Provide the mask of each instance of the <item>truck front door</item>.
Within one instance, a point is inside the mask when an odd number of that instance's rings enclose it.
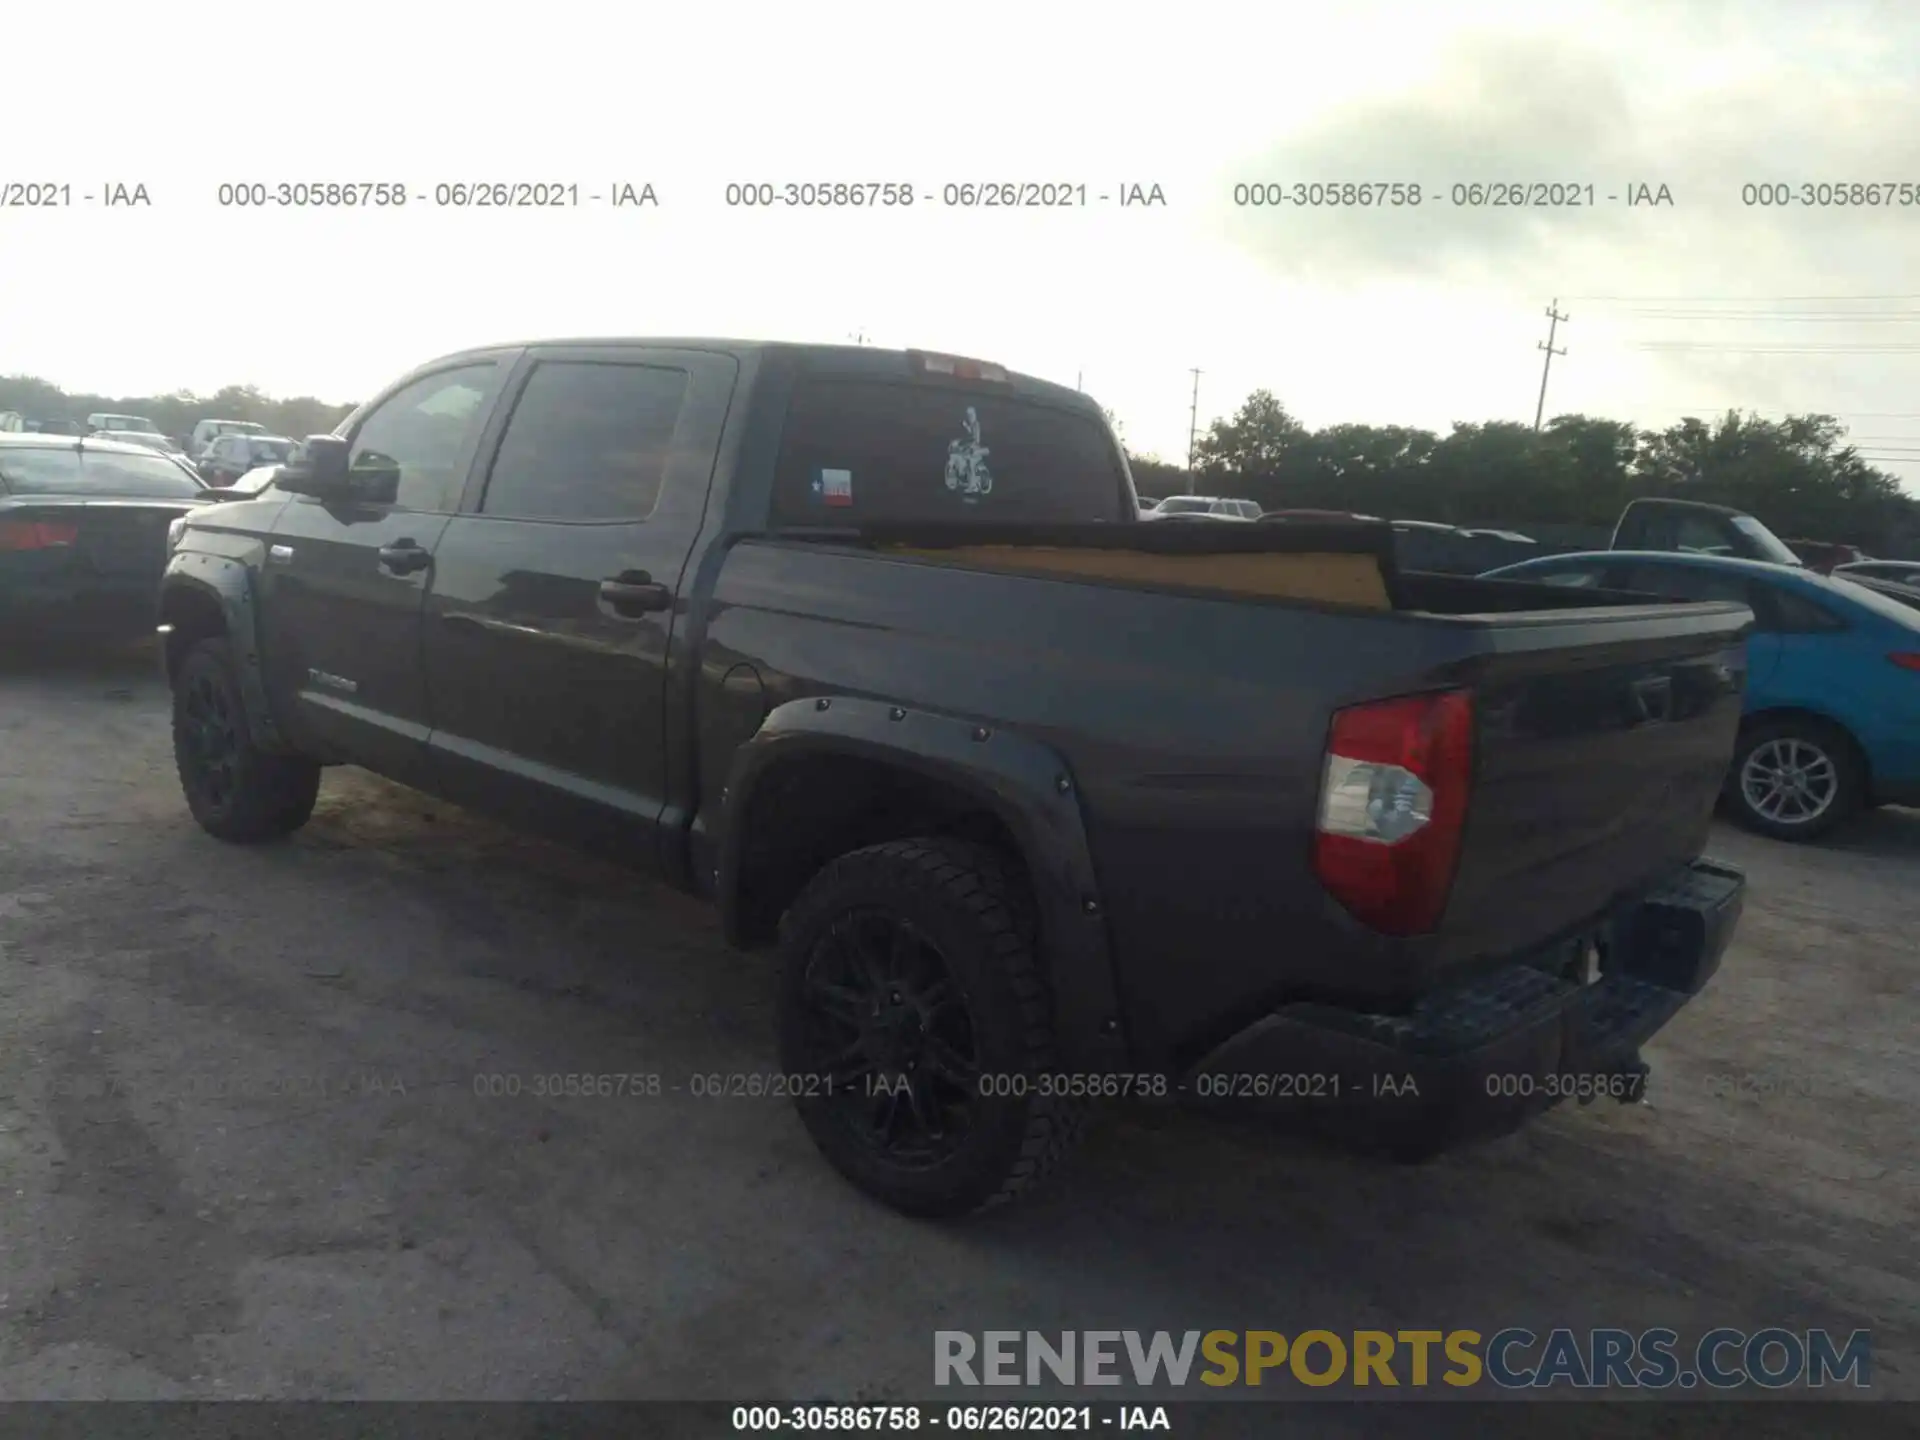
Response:
[[[490,360],[458,364],[413,380],[371,406],[349,432],[349,466],[397,467],[400,479],[391,503],[372,504],[294,496],[275,522],[262,572],[262,648],[273,704],[297,740],[317,753],[336,755],[408,783],[420,777],[429,722],[421,666],[421,613],[435,548],[455,509],[504,363]]]

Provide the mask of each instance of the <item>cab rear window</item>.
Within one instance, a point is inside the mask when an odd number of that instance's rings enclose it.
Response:
[[[783,526],[955,520],[1060,523],[1114,522],[1123,519],[1125,487],[1117,453],[1105,427],[1088,415],[1048,404],[970,387],[813,377],[798,383],[786,418],[775,476],[775,521]]]

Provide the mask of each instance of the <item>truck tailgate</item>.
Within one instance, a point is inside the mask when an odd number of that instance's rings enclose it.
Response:
[[[1467,666],[1476,716],[1474,776],[1458,868],[1442,928],[1439,962],[1513,953],[1597,912],[1701,853],[1737,732],[1745,677],[1744,643],[1752,612],[1726,603],[1563,611],[1486,617],[1483,652]]]

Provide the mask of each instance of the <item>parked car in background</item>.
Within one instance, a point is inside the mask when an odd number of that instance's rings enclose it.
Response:
[[[93,413],[86,417],[86,426],[92,432],[113,431],[131,431],[157,434],[161,433],[159,425],[147,417],[107,413]]]
[[[1910,585],[1920,585],[1920,561],[1904,560],[1870,560],[1839,564],[1830,572],[1833,576],[1854,579],[1864,578],[1889,581]]]
[[[249,433],[233,433],[216,437],[199,466],[199,473],[208,485],[218,488],[227,486],[255,469],[284,463],[295,449],[295,442],[287,437]]]
[[[1802,558],[1754,516],[1725,506],[1659,497],[1646,497],[1629,502],[1618,520],[1608,549],[1616,551],[1665,551],[1724,556],[1794,566],[1804,565]]]
[[[1807,568],[1722,556],[1610,551],[1553,556],[1496,569],[1485,576],[1695,600],[1738,601],[1752,608],[1757,625],[1748,645],[1748,673],[1741,735],[1727,779],[1725,802],[1733,818],[1754,831],[1790,841],[1820,837],[1868,805],[1920,803],[1920,612],[1864,586],[1816,574]]]
[[[185,461],[185,452],[172,438],[157,431],[118,430],[107,429],[94,432],[97,437],[123,443],[133,444]]]
[[[1804,564],[1823,574],[1830,573],[1838,565],[1865,561],[1871,558],[1857,547],[1848,544],[1804,539],[1789,538],[1784,542]]]
[[[1261,518],[1261,508],[1256,501],[1229,497],[1214,497],[1194,495],[1177,495],[1164,498],[1149,512],[1142,512],[1141,518],[1163,519],[1173,517],[1198,516],[1252,521]]]
[[[1834,572],[1831,578],[1878,593],[1913,608],[1920,609],[1920,584],[1911,584],[1864,575],[1844,575]]]
[[[186,448],[191,458],[197,462],[205,457],[207,451],[219,436],[234,434],[245,435],[265,435],[269,432],[263,424],[241,420],[204,418],[196,422]]]
[[[1356,512],[1305,508],[1281,508],[1263,512],[1258,518],[1264,522],[1309,522],[1313,521],[1368,522],[1378,523],[1381,517],[1360,514]]]
[[[170,523],[204,502],[207,491],[185,466],[146,448],[111,440],[11,433],[0,435],[0,636],[81,635],[128,639],[151,632]]]
[[[17,411],[0,412],[0,433],[23,433],[27,428],[25,417]]]

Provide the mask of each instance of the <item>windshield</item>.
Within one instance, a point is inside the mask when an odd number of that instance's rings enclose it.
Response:
[[[0,480],[12,494],[96,495],[135,498],[189,498],[203,493],[203,487],[176,463],[156,455],[102,452],[66,447],[54,448],[0,447]]]
[[[1739,514],[1731,517],[1731,523],[1740,533],[1752,541],[1764,553],[1759,557],[1772,562],[1800,567],[1803,563],[1798,556],[1765,526],[1751,515]]]
[[[251,442],[248,448],[252,459],[257,464],[274,464],[286,462],[293,448],[292,441],[281,439],[258,439]]]
[[[1155,513],[1162,514],[1187,513],[1209,513],[1214,503],[1208,498],[1192,496],[1176,496],[1163,499],[1157,507]]]
[[[264,432],[265,426],[251,422],[217,422],[209,428],[213,435],[238,434],[256,434]]]
[[[100,428],[115,431],[131,431],[145,433],[159,433],[159,427],[152,421],[141,417],[113,415],[102,416]]]

